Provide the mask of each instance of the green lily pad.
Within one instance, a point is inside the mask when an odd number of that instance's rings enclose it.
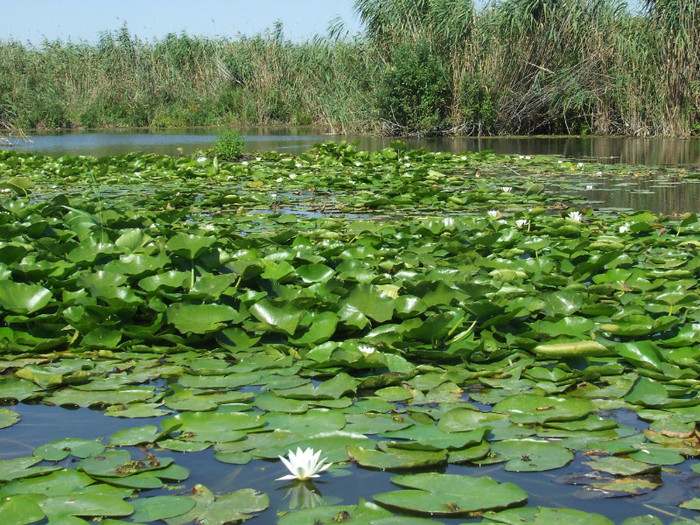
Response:
[[[0,428],[5,428],[13,425],[19,422],[20,418],[19,414],[14,411],[4,408],[0,408]]]
[[[583,462],[592,468],[620,476],[633,476],[651,473],[659,471],[659,466],[624,457],[609,456],[590,462]]]
[[[377,494],[373,498],[381,504],[406,510],[434,515],[462,515],[521,504],[527,502],[527,493],[512,483],[499,483],[486,476],[476,478],[462,475],[427,473],[413,475],[397,476],[392,478],[392,482],[410,489]]]
[[[27,315],[43,309],[51,301],[52,295],[51,291],[38,284],[31,284],[17,283],[7,280],[0,280],[0,305],[4,309],[14,313]]]
[[[562,467],[570,462],[573,458],[573,453],[559,444],[545,441],[540,441],[529,439],[516,439],[497,442],[491,445],[492,452],[506,459],[505,470],[517,472],[533,472],[550,470]]]
[[[213,304],[203,304],[199,305],[178,303],[170,306],[167,311],[167,316],[168,322],[172,324],[182,333],[204,334],[217,331],[225,327],[228,322],[238,319],[239,315],[234,309],[227,305]]]
[[[210,525],[223,525],[237,521],[245,521],[257,513],[264,511],[269,506],[269,499],[267,495],[251,489],[241,489],[227,494],[215,496],[209,489],[202,485],[196,484],[193,489],[194,493],[191,497],[195,504],[193,508],[184,514],[175,517],[165,518],[167,525],[183,525],[194,522]]]
[[[40,520],[45,516],[44,512],[37,502],[30,497],[23,495],[16,495],[0,501],[0,515],[5,523],[13,525],[28,525],[36,522]]]
[[[511,525],[518,525],[525,523],[536,525],[613,525],[612,521],[598,514],[577,510],[560,508],[540,507],[535,508],[527,508],[509,509],[495,513],[490,512],[485,513],[483,517],[485,521],[482,523],[497,523]]]
[[[80,458],[85,458],[101,454],[105,448],[103,444],[97,441],[72,438],[65,438],[51,441],[34,449],[33,454],[48,461],[59,461],[71,455]]]
[[[380,520],[387,519],[392,517],[391,513],[375,504],[361,500],[359,504],[355,506],[325,506],[296,510],[280,517],[276,524],[281,525],[295,525],[303,523],[311,523],[316,524],[331,525],[335,523],[351,522],[360,523],[381,523]],[[408,520],[406,523],[412,523]]]
[[[589,400],[561,397],[548,397],[531,394],[519,394],[507,398],[493,406],[494,412],[507,413],[513,423],[543,423],[549,421],[563,421],[580,419],[595,411],[595,407]]]
[[[133,500],[131,503],[134,509],[134,513],[131,517],[131,520],[149,522],[160,520],[165,520],[182,515],[191,510],[195,505],[195,501],[191,498],[183,496],[164,495],[160,496],[143,497]]]
[[[433,466],[446,463],[448,454],[444,451],[431,451],[411,450],[389,447],[382,451],[353,446],[347,446],[348,457],[364,467],[385,470],[416,468]]]

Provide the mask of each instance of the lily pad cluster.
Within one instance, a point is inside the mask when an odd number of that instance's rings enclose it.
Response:
[[[19,513],[18,524],[66,516],[127,518],[136,522],[215,523],[247,519],[269,507],[262,491],[244,486],[227,495],[213,494],[163,453],[208,452],[225,464],[284,473],[278,458],[290,450],[311,448],[336,465],[323,475],[347,484],[357,472],[395,472],[392,482],[399,488],[356,502],[288,512],[282,522],[430,522],[429,516],[481,518],[487,523],[608,523],[607,518],[572,509],[527,506],[529,487],[499,480],[499,474],[578,468],[557,479],[598,497],[647,494],[663,485],[668,468],[691,464],[700,455],[698,382],[700,345],[700,226],[695,211],[672,219],[641,211],[630,215],[595,212],[570,196],[546,192],[545,179],[573,173],[594,177],[600,168],[543,158],[521,159],[481,153],[458,155],[403,150],[399,144],[379,152],[358,152],[348,144],[325,144],[299,157],[271,154],[232,163],[205,156],[175,158],[135,154],[111,158],[47,157],[0,151],[0,308],[0,400],[0,428],[22,423],[18,402],[103,409],[106,417],[146,419],[97,443],[66,437],[35,449],[31,457],[5,459],[0,472],[0,512]],[[689,493],[667,507],[676,513],[699,507]],[[158,493],[172,481],[186,483],[181,494]],[[79,459],[72,468],[62,463],[69,454]],[[633,424],[620,414],[635,413]]]

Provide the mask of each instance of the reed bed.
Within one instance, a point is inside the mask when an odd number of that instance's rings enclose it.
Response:
[[[58,40],[32,45],[0,39],[0,130],[124,127],[165,127],[285,124],[321,126],[336,134],[353,132],[485,134],[613,134],[686,136],[700,133],[700,5],[697,0],[647,0],[643,12],[633,12],[620,0],[500,0],[478,10],[470,0],[355,0],[355,10],[364,24],[364,35],[350,38],[341,25],[306,42],[286,41],[281,23],[257,36],[233,39],[171,34],[154,41],[142,41],[126,28],[104,33],[96,44]]]

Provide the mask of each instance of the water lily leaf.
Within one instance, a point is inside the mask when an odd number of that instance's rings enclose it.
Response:
[[[440,419],[437,427],[444,432],[463,432],[475,430],[482,427],[490,429],[496,427],[506,427],[511,425],[507,415],[494,412],[482,412],[477,410],[464,408],[456,408],[445,413]]]
[[[0,488],[0,498],[21,494],[30,494],[30,493],[51,495],[68,493],[74,491],[76,491],[94,483],[94,480],[88,475],[78,471],[72,470],[58,470],[47,475],[14,480]]]
[[[43,389],[31,381],[11,376],[0,376],[0,399],[5,399],[21,401],[35,396],[37,392],[41,392]]]
[[[163,416],[172,413],[170,410],[159,408],[163,405],[160,403],[131,403],[126,405],[112,405],[108,406],[104,413],[105,416],[128,418],[146,418]]]
[[[483,517],[486,521],[483,523],[498,523],[510,525],[519,525],[523,523],[527,523],[533,525],[613,525],[612,521],[598,514],[571,509],[543,507],[538,507],[534,508],[526,508],[508,509],[497,513],[489,512],[485,513]]]
[[[138,282],[139,287],[148,292],[155,292],[156,290],[163,289],[170,291],[174,290],[178,288],[182,288],[191,280],[191,274],[186,272],[171,270],[167,272],[145,277]]]
[[[362,466],[370,468],[385,470],[415,468],[433,466],[446,463],[447,459],[447,453],[443,450],[435,451],[409,450],[400,448],[388,447],[383,451],[353,446],[348,446],[347,449],[348,456]]]
[[[96,348],[103,348],[112,349],[116,348],[122,339],[122,335],[120,331],[106,328],[104,327],[98,327],[85,335],[82,342],[86,346]]]
[[[512,422],[518,423],[542,423],[548,421],[563,421],[579,419],[585,417],[596,409],[589,400],[561,397],[546,397],[533,394],[518,394],[507,398],[493,406],[494,412],[508,413]]]
[[[86,407],[98,405],[122,405],[134,402],[147,401],[153,397],[154,393],[153,387],[141,387],[133,386],[127,389],[116,391],[92,391],[80,390],[72,388],[64,388],[57,391],[45,399],[57,405],[76,405],[82,407]]]
[[[505,470],[516,472],[533,472],[550,470],[562,467],[569,463],[573,458],[573,453],[557,443],[527,439],[514,439],[497,442],[491,445],[492,452],[506,459]]]
[[[267,299],[263,299],[250,307],[250,313],[262,322],[266,323],[271,329],[281,331],[293,335],[304,312],[289,303],[278,305]]]
[[[81,516],[85,517],[102,516],[130,516],[133,512],[133,506],[129,503],[113,496],[101,494],[90,494],[71,493],[63,495],[46,496],[37,502],[42,509],[50,518],[54,516]]]
[[[308,283],[327,282],[332,277],[335,272],[333,269],[323,264],[315,263],[317,264],[312,264],[301,266],[296,270],[298,275],[303,281]]]
[[[191,498],[183,496],[164,495],[160,496],[143,497],[135,499],[131,503],[134,509],[134,513],[131,517],[131,520],[148,522],[173,518],[181,515],[191,510],[195,505],[195,501]]]
[[[71,455],[80,458],[85,458],[101,454],[105,448],[103,444],[97,441],[74,438],[64,438],[51,441],[34,449],[33,454],[48,461],[59,461]]]
[[[480,443],[488,432],[488,428],[484,426],[471,431],[463,432],[447,432],[442,430],[438,427],[431,424],[429,425],[414,425],[406,429],[390,432],[386,432],[381,436],[396,439],[409,439],[421,444],[440,449],[459,449]]]
[[[653,490],[661,486],[661,483],[644,478],[638,478],[633,477],[629,478],[623,478],[615,479],[609,482],[597,482],[592,484],[593,487],[601,491],[607,492],[611,494],[639,494]]]
[[[302,523],[319,523],[325,525],[330,525],[334,523],[341,523],[347,521],[351,523],[381,523],[381,520],[392,516],[390,512],[373,503],[362,500],[357,506],[324,506],[295,510],[284,515],[277,521],[277,525],[296,525]],[[411,524],[410,518],[407,518],[406,524]]]
[[[195,506],[186,513],[175,517],[165,518],[167,525],[183,525],[194,522],[209,525],[224,525],[232,522],[248,520],[254,514],[264,511],[269,505],[269,499],[267,495],[251,489],[241,489],[227,494],[215,496],[209,489],[202,485],[196,484],[193,489],[194,493],[191,498],[194,502]]]
[[[22,495],[16,495],[0,501],[0,515],[7,524],[18,525],[28,525],[41,520],[45,516],[44,512],[38,504],[32,498]]]
[[[165,246],[166,249],[176,255],[192,260],[200,256],[216,242],[216,238],[191,234],[178,233],[169,239]]]
[[[461,515],[522,504],[527,501],[527,493],[512,483],[499,483],[486,476],[476,478],[463,475],[424,473],[420,474],[399,476],[392,478],[392,482],[410,489],[377,494],[373,498],[381,504],[421,513],[437,515]]]
[[[133,446],[141,444],[154,443],[165,434],[159,430],[157,426],[151,425],[146,426],[127,428],[115,432],[109,439],[109,444],[116,446]]]
[[[634,476],[651,473],[660,471],[658,465],[652,465],[626,457],[609,456],[590,462],[583,462],[587,465],[596,470],[600,470],[614,475],[623,476]]]
[[[346,298],[344,303],[366,316],[378,322],[385,322],[389,320],[393,317],[394,305],[395,301],[379,288],[370,284],[357,284]]]
[[[275,393],[280,396],[297,399],[338,399],[343,395],[355,392],[358,382],[357,380],[348,374],[343,372],[338,374],[316,386],[309,383],[298,387],[283,389],[276,389]]]
[[[700,511],[700,498],[694,498],[692,499],[684,502],[679,505],[680,507],[685,508],[692,510]]]
[[[640,404],[647,406],[661,406],[667,403],[668,399],[668,393],[661,383],[645,377],[639,377],[635,382],[633,387],[625,397],[625,400],[631,403]]]
[[[37,284],[30,284],[18,283],[8,280],[0,280],[0,306],[6,310],[19,314],[27,315],[43,309],[51,301],[52,295],[51,291]]]
[[[21,478],[36,476],[53,472],[61,468],[57,466],[34,466],[42,460],[42,458],[36,457],[25,457],[6,460],[0,460],[0,481],[8,481]]]
[[[671,450],[667,450],[648,447],[637,452],[629,455],[630,458],[635,460],[654,465],[676,465],[685,461],[685,457],[678,453]]]
[[[250,414],[239,412],[184,412],[162,421],[163,432],[169,432],[176,427],[181,431],[180,439],[185,439],[197,442],[218,442],[237,441],[245,436],[245,430],[262,427],[265,423],[267,417],[260,414]]]
[[[305,333],[297,339],[290,339],[290,342],[299,345],[308,345],[320,344],[329,340],[335,332],[339,319],[337,315],[333,312],[324,312],[313,316],[311,324]]]
[[[225,326],[227,322],[235,320],[239,318],[238,314],[231,306],[216,304],[203,304],[199,305],[191,304],[177,303],[168,307],[167,312],[167,316],[168,322],[172,324],[182,333],[188,333],[203,334],[219,330]]]
[[[4,408],[0,408],[0,428],[5,428],[13,425],[20,420],[20,416],[14,411]]]
[[[76,467],[91,476],[103,479],[108,478],[124,478],[145,472],[163,469],[173,463],[172,457],[155,458],[155,456],[146,460],[133,460],[129,452],[125,450],[106,450],[102,455],[88,458],[81,460]]]
[[[650,341],[635,341],[637,342],[617,343],[615,346],[618,355],[630,361],[633,365],[656,371],[662,371],[662,362],[656,345]]]

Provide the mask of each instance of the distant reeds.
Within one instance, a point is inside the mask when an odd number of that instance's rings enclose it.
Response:
[[[355,10],[366,28],[363,37],[345,37],[341,26],[308,42],[292,43],[284,38],[281,24],[258,36],[214,39],[174,33],[153,42],[145,42],[130,33],[127,27],[103,33],[97,45],[49,40],[36,47],[0,39],[0,129],[34,129],[289,124],[322,126],[335,133],[375,132],[479,134],[612,134],[685,136],[700,132],[700,2],[696,0],[647,0],[641,13],[631,12],[622,0],[502,0],[477,10],[471,0],[355,0]]]

